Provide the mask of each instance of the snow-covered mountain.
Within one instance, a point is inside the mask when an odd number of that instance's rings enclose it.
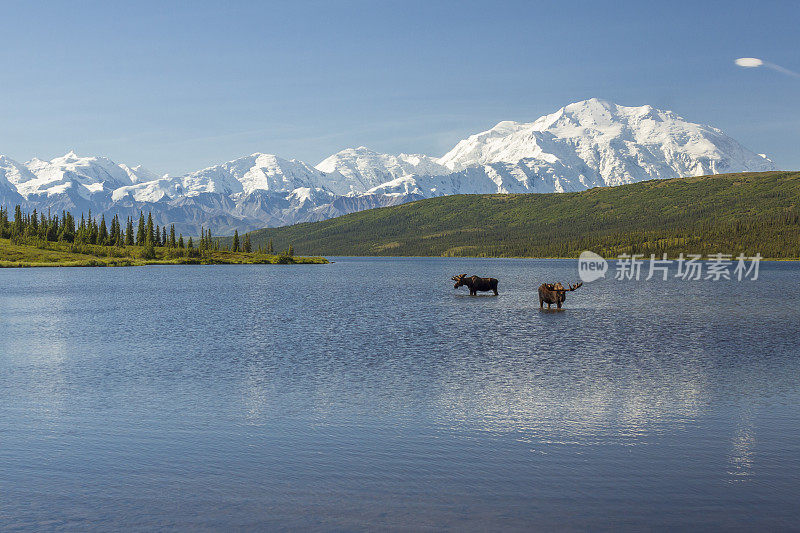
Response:
[[[450,173],[449,169],[441,164],[433,157],[417,154],[404,154],[394,155],[377,153],[362,146],[354,149],[346,149],[330,156],[317,165],[316,169],[329,174],[337,172],[346,178],[346,182],[350,188],[349,192],[355,194],[364,193],[380,185],[398,178],[416,175],[440,175]]]
[[[63,156],[49,161],[34,159],[24,164],[31,173],[20,176],[19,181],[15,183],[19,192],[25,196],[42,194],[52,196],[71,190],[88,200],[95,194],[110,193],[120,187],[131,185],[136,182],[152,179],[152,173],[140,167],[130,167],[117,164],[105,157],[81,157],[71,151]]]
[[[16,185],[20,181],[34,178],[33,174],[23,165],[5,156],[0,155],[0,206],[12,206],[16,204],[24,202],[24,198],[18,192]]]
[[[662,111],[649,106],[627,107],[596,99],[591,99],[571,104],[531,123],[501,122],[491,129],[471,136],[458,144],[440,159],[440,163],[454,170],[500,162],[514,163],[524,159],[529,167],[545,168],[562,164],[558,178],[581,182],[584,186],[616,185],[649,179],[711,174],[749,170],[765,170],[773,168],[771,161],[748,150],[716,128],[689,122],[669,111]]]
[[[0,204],[22,203],[40,209],[92,210],[95,214],[138,216],[139,210],[152,211],[157,223],[174,223],[182,233],[197,234],[201,225],[221,233],[324,219],[360,210],[435,196],[470,193],[527,193],[576,191],[598,186],[612,186],[644,180],[731,172],[775,170],[773,162],[751,151],[716,128],[689,122],[675,114],[648,106],[627,107],[596,99],[574,103],[530,123],[503,121],[486,131],[469,136],[440,158],[416,154],[380,154],[363,147],[341,150],[314,166],[298,160],[257,153],[180,176],[160,176],[140,166],[122,165],[103,157],[81,157],[72,152],[49,161],[34,159],[23,164],[0,155]]]
[[[350,189],[343,176],[332,173],[327,174],[315,169],[302,161],[283,159],[275,155],[257,153],[178,177],[166,177],[147,181],[140,181],[128,186],[120,187],[114,191],[113,200],[119,200],[128,194],[138,201],[158,201],[165,197],[194,196],[204,192],[224,194],[230,196],[245,195],[255,191],[290,192],[300,188],[323,189],[332,193],[342,195],[348,193]]]

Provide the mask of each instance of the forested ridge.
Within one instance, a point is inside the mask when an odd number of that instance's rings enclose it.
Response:
[[[250,232],[253,245],[271,244],[282,249],[292,243],[298,253],[332,255],[533,257],[573,257],[588,249],[609,257],[625,253],[663,254],[696,253],[705,255],[719,253],[760,255],[770,258],[800,258],[800,171],[728,174],[650,181],[614,187],[597,188],[575,193],[466,195],[448,196],[355,213],[324,221]]]

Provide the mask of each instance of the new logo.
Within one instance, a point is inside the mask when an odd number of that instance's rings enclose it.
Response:
[[[608,264],[606,260],[596,253],[589,251],[584,251],[579,255],[578,267],[580,280],[584,282],[591,282],[604,277],[608,269]]]

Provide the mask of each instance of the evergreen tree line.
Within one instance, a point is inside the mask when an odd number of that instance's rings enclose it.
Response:
[[[182,233],[176,233],[174,224],[162,227],[154,222],[151,213],[141,213],[137,221],[128,216],[123,225],[119,215],[114,215],[108,223],[105,216],[94,217],[90,210],[86,216],[82,212],[79,223],[69,211],[63,211],[59,214],[40,213],[35,209],[28,214],[18,205],[14,207],[13,219],[6,207],[0,207],[0,238],[7,238],[18,244],[36,244],[36,241],[59,242],[114,247],[138,246],[148,248],[164,247],[169,249],[184,250],[190,255],[199,255],[207,251],[228,251],[252,253],[253,249],[249,232],[241,240],[237,229],[229,246],[226,240],[213,237],[210,229],[201,228],[200,242],[196,244],[191,236],[185,239]],[[259,246],[258,253],[275,254],[271,240],[266,248]],[[291,245],[284,255],[294,256]],[[145,256],[149,255],[146,249]]]
[[[38,239],[43,241],[123,247],[128,246],[147,246],[183,249],[195,249],[192,237],[185,239],[182,234],[176,234],[175,225],[161,227],[153,222],[152,214],[148,212],[147,219],[141,212],[137,224],[129,216],[123,225],[118,215],[114,215],[108,223],[105,216],[94,217],[90,210],[87,215],[81,214],[79,223],[70,212],[62,210],[61,214],[38,213],[36,209],[27,214],[18,204],[14,209],[13,219],[9,216],[8,208],[0,207],[0,238],[7,238],[18,243],[23,243]],[[210,231],[202,228],[199,249],[214,250],[221,250],[219,239],[213,238]]]
[[[235,231],[231,241],[231,250],[249,253],[252,253],[253,250],[250,233],[246,233],[243,239],[241,240],[237,229]],[[260,254],[274,255],[276,254],[272,238],[268,240],[266,247],[260,244],[259,245],[256,251]],[[294,247],[290,244],[287,249],[278,254],[282,256],[294,257]]]

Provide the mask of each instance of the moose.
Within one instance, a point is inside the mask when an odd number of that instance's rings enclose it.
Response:
[[[494,295],[498,295],[498,280],[494,278],[484,278],[476,276],[466,277],[466,273],[452,277],[451,279],[456,282],[454,286],[456,289],[462,286],[467,286],[471,296],[476,296],[478,291],[493,291]]]
[[[566,292],[573,291],[581,287],[583,283],[581,282],[575,285],[570,284],[568,289],[564,288],[562,284],[560,282],[553,284],[543,283],[538,289],[540,308],[543,308],[544,303],[548,303],[548,310],[552,304],[556,304],[558,309],[561,309],[566,297]]]

